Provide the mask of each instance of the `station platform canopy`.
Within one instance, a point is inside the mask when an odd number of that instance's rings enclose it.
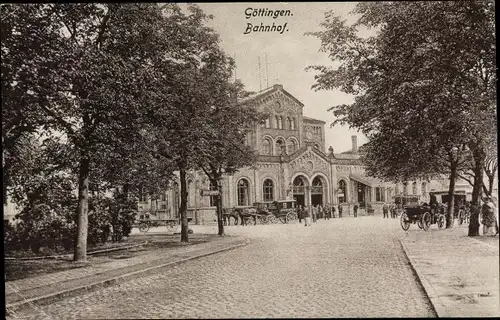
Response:
[[[368,186],[373,187],[382,187],[387,184],[385,182],[381,180],[376,178],[363,176],[358,174],[351,174],[349,175],[350,179],[354,180]]]

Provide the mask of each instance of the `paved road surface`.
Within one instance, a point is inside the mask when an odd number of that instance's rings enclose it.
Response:
[[[383,219],[379,217],[348,218],[321,221],[308,228],[302,225],[236,226],[226,228],[227,234],[239,234],[251,237],[252,243],[245,247],[185,263],[151,275],[76,297],[66,299],[38,309],[27,310],[17,314],[18,318],[33,319],[106,318],[209,318],[306,317],[434,317],[435,313],[411,270],[397,239],[403,236],[398,220]]]

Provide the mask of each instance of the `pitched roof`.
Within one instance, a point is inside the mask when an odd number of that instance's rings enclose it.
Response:
[[[238,103],[242,104],[250,102],[263,96],[269,93],[274,92],[280,90],[286,95],[297,103],[301,106],[302,106],[303,108],[304,104],[284,89],[282,85],[281,85],[276,84],[271,87],[262,90],[245,98],[238,101]]]
[[[310,122],[316,122],[324,124],[327,122],[321,120],[307,117],[303,116],[303,120]]]

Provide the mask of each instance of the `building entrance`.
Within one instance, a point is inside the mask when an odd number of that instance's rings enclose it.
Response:
[[[312,206],[319,205],[323,206],[323,196],[318,194],[315,194],[311,195],[311,202]]]
[[[296,199],[296,206],[302,205],[300,206],[305,206],[305,197],[302,193],[302,195],[294,195],[293,197],[295,201]]]
[[[316,176],[313,180],[311,190],[311,204],[312,206],[319,205],[323,206],[324,205],[323,200],[323,184],[320,178]]]
[[[305,185],[304,181],[302,177],[296,177],[293,182],[293,197],[296,201],[296,205],[298,206],[300,205],[305,206]]]
[[[365,185],[358,182],[357,184],[358,188],[358,199],[357,201],[362,204],[366,203],[365,202],[365,197],[366,187]]]

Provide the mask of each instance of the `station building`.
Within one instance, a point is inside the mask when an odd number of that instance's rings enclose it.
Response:
[[[325,147],[325,121],[303,116],[305,105],[280,85],[275,85],[242,100],[237,103],[256,107],[269,116],[263,125],[255,125],[247,138],[246,143],[254,147],[259,152],[258,161],[251,167],[243,168],[233,175],[224,177],[222,184],[222,205],[229,208],[250,206],[256,202],[271,202],[275,200],[295,199],[298,204],[306,206],[331,204],[344,206],[344,215],[351,213],[355,203],[360,203],[362,208],[368,204],[378,213],[384,202],[392,202],[396,195],[418,195],[422,201],[428,200],[428,192],[442,189],[442,185],[436,181],[413,181],[403,184],[389,183],[367,176],[360,158],[356,136],[352,136],[352,149],[346,152],[337,153],[330,147]],[[215,197],[201,195],[201,190],[212,190],[216,187],[210,184],[203,172],[190,172],[188,176],[188,215],[195,224],[208,224],[216,221]],[[174,182],[173,187],[165,192],[161,199],[151,200],[144,197],[139,204],[141,215],[159,219],[173,219],[178,217],[179,197],[179,182]],[[366,214],[364,209],[360,209],[360,215]]]

